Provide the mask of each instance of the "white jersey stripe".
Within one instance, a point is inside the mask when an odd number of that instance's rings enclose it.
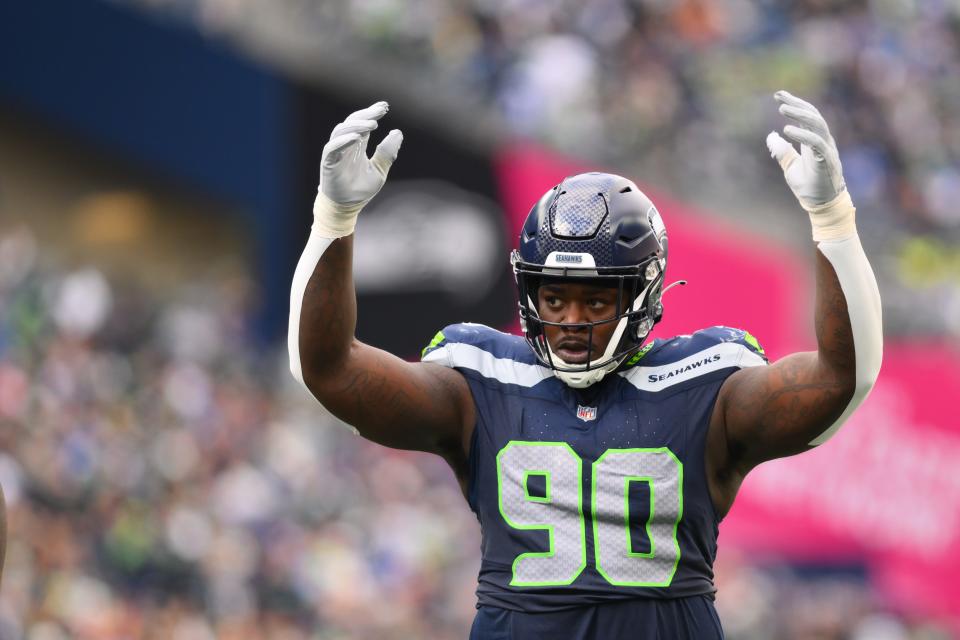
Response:
[[[553,375],[551,369],[538,365],[521,363],[508,358],[496,358],[490,353],[472,345],[461,343],[449,343],[429,353],[423,358],[423,362],[433,362],[449,367],[462,367],[476,371],[485,377],[494,379],[505,384],[513,384],[525,387],[531,387]]]
[[[745,346],[732,342],[725,342],[706,349],[676,362],[656,367],[638,366],[619,374],[637,389],[654,392],[663,390],[701,375],[726,368],[764,365],[767,361]],[[429,353],[422,360],[453,368],[458,367],[470,369],[484,376],[506,384],[531,387],[552,376],[552,370],[540,365],[521,363],[509,358],[497,358],[490,353],[473,345],[461,343],[449,343]]]
[[[739,368],[766,365],[764,358],[748,348],[735,342],[724,342],[675,362],[655,367],[637,366],[627,371],[618,373],[636,388],[645,391],[656,392],[705,374],[731,367]]]

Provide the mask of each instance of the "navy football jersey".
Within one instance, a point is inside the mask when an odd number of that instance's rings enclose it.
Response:
[[[482,528],[482,559],[478,582],[478,623],[499,629],[523,627],[516,620],[497,623],[505,614],[553,614],[557,627],[527,632],[533,637],[654,637],[631,623],[621,625],[629,636],[595,626],[581,633],[563,610],[582,608],[596,618],[597,606],[635,604],[632,613],[656,607],[643,618],[688,618],[686,631],[659,623],[659,633],[684,637],[691,632],[688,608],[705,606],[677,599],[712,599],[718,521],[708,489],[704,452],[710,417],[722,382],[739,368],[767,364],[762,348],[748,332],[717,326],[688,335],[650,342],[620,370],[587,389],[571,389],[537,361],[525,339],[471,323],[445,327],[424,351],[422,360],[454,368],[466,377],[476,405],[477,421],[470,449],[467,498]],[[542,625],[552,617],[526,616]],[[717,617],[710,602],[706,616]],[[573,618],[584,625],[584,615]]]

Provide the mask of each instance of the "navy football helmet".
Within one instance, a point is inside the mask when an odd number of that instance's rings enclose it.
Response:
[[[654,204],[632,181],[617,175],[602,173],[587,173],[568,177],[541,197],[529,213],[522,230],[518,249],[512,252],[511,259],[518,289],[521,326],[527,341],[540,361],[571,387],[584,388],[597,382],[637,352],[663,312],[661,301],[667,256],[667,237],[665,227]],[[543,327],[562,325],[540,319],[536,303],[538,287],[545,281],[568,280],[586,280],[618,288],[617,315],[611,319],[575,325],[587,328],[589,344],[592,349],[594,326],[617,323],[604,354],[584,364],[569,364],[552,352]]]

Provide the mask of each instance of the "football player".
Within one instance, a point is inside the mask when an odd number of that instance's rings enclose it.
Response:
[[[478,589],[478,608],[470,638],[489,639],[570,638],[574,639],[721,638],[723,634],[714,606],[713,570],[718,528],[746,474],[762,461],[803,452],[828,440],[868,394],[878,375],[882,351],[880,300],[876,282],[856,233],[853,204],[845,187],[836,145],[820,112],[812,105],[782,90],[774,95],[788,126],[767,136],[768,149],[781,166],[787,183],[810,218],[815,246],[817,351],[791,354],[770,365],[757,339],[744,330],[716,326],[686,336],[646,341],[661,316],[668,245],[666,228],[654,204],[628,178],[593,172],[566,178],[533,204],[512,257],[519,297],[522,338],[470,323],[444,327],[424,350],[421,363],[410,363],[355,340],[356,307],[351,275],[352,236],[358,213],[382,186],[401,145],[402,133],[392,130],[368,159],[366,143],[389,107],[383,101],[353,114],[335,128],[324,150],[312,230],[293,280],[288,344],[292,373],[327,409],[369,439],[387,446],[438,453],[449,463],[482,527],[482,558]]]

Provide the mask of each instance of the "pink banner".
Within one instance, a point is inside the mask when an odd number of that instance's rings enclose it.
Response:
[[[887,342],[881,377],[869,399],[829,444],[802,455],[761,465],[746,479],[732,511],[721,526],[721,548],[735,548],[758,561],[778,560],[857,561],[867,564],[875,583],[892,604],[907,612],[952,619],[960,626],[960,429],[947,403],[960,397],[960,354],[943,344]],[[702,214],[638,180],[638,185],[656,202],[666,225],[671,246],[667,280],[686,279],[690,285],[670,291],[665,298],[665,316],[654,335],[669,336],[716,324],[745,328],[758,337],[773,360],[790,352],[815,348],[812,317],[812,245],[809,257]],[[503,205],[511,223],[513,243],[533,202],[565,176],[586,170],[583,166],[536,147],[521,145],[504,150],[497,167]]]
[[[782,556],[823,559],[864,558],[885,595],[906,610],[960,619],[960,472],[960,431],[947,404],[960,395],[960,368],[956,355],[947,345],[887,343],[882,374],[870,397],[842,430],[827,445],[800,456],[764,464],[749,475],[733,510],[721,528],[725,543],[729,541],[757,556]]]

